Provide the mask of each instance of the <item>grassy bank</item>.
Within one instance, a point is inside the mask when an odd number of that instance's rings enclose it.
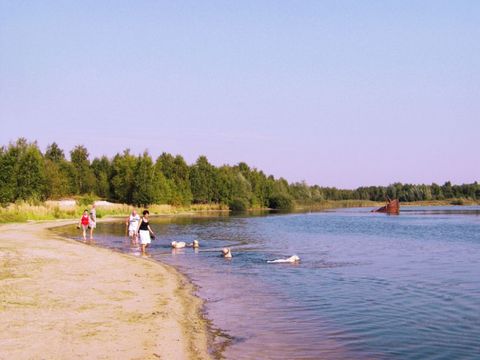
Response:
[[[83,212],[88,206],[75,204],[71,205],[63,205],[62,202],[48,202],[37,204],[32,204],[25,202],[18,202],[4,207],[0,207],[0,223],[22,222],[44,220],[71,219],[80,219]],[[147,207],[152,215],[171,215],[183,213],[209,211],[223,211],[228,210],[228,206],[215,204],[196,204],[188,206],[154,205]],[[97,217],[101,218],[108,216],[126,216],[131,213],[132,206],[125,204],[109,204],[107,205],[96,205]]]
[[[336,208],[341,208],[364,207],[377,207],[385,205],[383,202],[378,202],[366,200],[325,200],[312,203],[295,203],[295,211],[317,211]]]
[[[312,203],[299,203],[295,204],[295,210],[301,211],[305,211],[312,210],[310,211],[338,208],[361,207],[380,207],[385,205],[385,202],[379,202],[364,200],[328,200]],[[454,205],[465,206],[480,205],[479,201],[468,199],[459,198],[457,199],[437,200],[406,202],[400,202],[400,207],[407,206],[450,206]]]
[[[407,202],[401,202],[401,206],[447,206],[456,205],[465,206],[480,205],[480,202],[476,200],[467,199],[461,198],[457,198],[459,199],[436,200],[425,201]]]

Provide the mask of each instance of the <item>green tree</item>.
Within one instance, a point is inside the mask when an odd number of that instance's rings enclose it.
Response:
[[[304,203],[308,203],[312,200],[312,196],[310,188],[306,183],[304,180],[303,182],[290,184],[290,188],[289,193],[292,195],[295,200],[300,201]]]
[[[156,166],[157,172],[162,173],[167,181],[169,190],[168,203],[175,205],[190,204],[193,197],[190,185],[189,176],[189,168],[182,156],[178,155],[174,157],[170,154],[164,152],[157,158],[155,166]]]
[[[36,144],[31,144],[20,157],[17,164],[17,185],[16,198],[25,200],[32,199],[45,200],[45,172],[42,154],[41,153]]]
[[[60,162],[65,161],[65,157],[64,152],[62,149],[60,149],[56,142],[51,143],[53,144],[48,145],[45,154],[45,158],[53,162],[58,163]]]
[[[14,201],[15,199],[16,176],[15,167],[17,161],[17,157],[16,150],[12,144],[7,148],[3,147],[0,150],[0,204],[6,204]]]
[[[135,170],[136,175],[134,179],[133,187],[132,202],[137,205],[144,206],[158,202],[160,198],[160,189],[156,171],[152,160],[148,153],[146,152],[137,158]]]
[[[132,204],[135,173],[137,158],[131,154],[129,148],[120,155],[120,154],[115,155],[112,162],[112,173],[111,184],[110,182],[112,196],[115,201]]]
[[[112,166],[109,159],[105,155],[100,158],[95,158],[92,162],[91,167],[93,171],[94,175],[96,179],[95,188],[95,193],[99,196],[103,198],[110,198],[110,181],[112,170]]]
[[[70,195],[75,194],[74,168],[72,167],[71,163],[66,160],[64,152],[57,144],[58,143],[54,142],[48,146],[44,156],[45,160],[46,188],[46,196],[51,199],[55,199]]]
[[[430,186],[432,194],[433,199],[438,200],[442,200],[444,199],[444,195],[443,194],[442,189],[438,184],[434,183],[433,182]]]
[[[442,187],[441,186],[443,194],[446,199],[450,199],[454,197],[454,195],[451,182],[449,181],[447,181],[447,183],[446,181]]]
[[[246,204],[246,207],[250,207],[251,200],[252,196],[251,185],[242,173],[237,168],[233,168],[229,166],[223,166],[218,169],[216,180],[216,189],[217,197],[216,201],[222,203],[227,204],[230,206],[234,203],[238,204],[241,203]]]
[[[45,185],[45,176],[44,159],[36,143],[29,143],[23,138],[19,138],[15,144],[10,144],[7,150],[2,149],[2,154],[0,158],[0,201],[3,203],[11,202],[18,199],[27,200],[35,199],[42,200],[46,198]]]
[[[73,166],[74,173],[73,174],[73,180],[77,194],[85,194],[89,193],[94,192],[95,188],[95,177],[91,168],[90,167],[89,154],[86,148],[82,145],[77,145],[70,153],[71,158],[71,162]]]
[[[242,162],[235,167],[248,182],[251,193],[250,200],[251,206],[255,208],[259,208],[268,207],[268,199],[273,191],[272,187],[276,180],[269,181],[264,173],[254,168],[250,168],[246,163]]]
[[[325,200],[325,198],[322,189],[317,185],[315,185],[311,187],[312,200],[315,201],[321,201]]]
[[[49,159],[45,159],[45,190],[46,198],[53,199],[58,199],[72,194],[72,190],[70,184],[68,172],[64,170],[71,164],[64,161],[58,163],[53,161]]]
[[[217,170],[214,166],[210,164],[205,156],[200,156],[190,170],[190,180],[193,197],[193,201],[196,203],[208,203],[218,201],[218,192],[216,191],[217,177]]]
[[[147,152],[135,158],[128,149],[121,155],[117,154],[113,159],[112,164],[112,172],[111,185],[113,198],[118,201],[145,206],[154,203],[168,203],[171,197],[171,191],[169,183],[163,174],[156,169],[150,156]]]
[[[273,190],[276,195],[279,194],[289,195],[289,185],[286,179],[282,178],[280,178],[274,182]]]

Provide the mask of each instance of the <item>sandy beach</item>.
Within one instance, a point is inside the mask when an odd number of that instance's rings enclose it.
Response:
[[[45,222],[37,223],[2,225],[0,232],[0,359],[208,359],[206,322],[200,315],[201,300],[192,295],[193,288],[185,278],[169,266],[65,239],[53,234],[48,228],[69,222]]]

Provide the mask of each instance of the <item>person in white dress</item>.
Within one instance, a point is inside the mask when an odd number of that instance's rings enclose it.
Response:
[[[139,235],[142,255],[146,255],[146,248],[150,245],[151,241],[151,236],[155,237],[155,235],[149,224],[149,213],[148,209],[143,211],[143,216],[140,221],[137,230],[137,234]]]

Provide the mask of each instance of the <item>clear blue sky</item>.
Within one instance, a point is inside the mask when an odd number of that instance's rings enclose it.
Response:
[[[480,181],[480,1],[105,1],[0,1],[0,145],[22,136],[38,142],[41,148],[54,141],[67,151],[79,144],[86,145],[92,156],[111,155],[128,147],[137,154],[147,148],[154,157],[164,151],[182,154],[190,164],[202,153],[215,165],[244,161],[277,177],[329,186],[352,188],[363,185],[387,185],[395,181],[421,183],[452,181],[458,183]]]

